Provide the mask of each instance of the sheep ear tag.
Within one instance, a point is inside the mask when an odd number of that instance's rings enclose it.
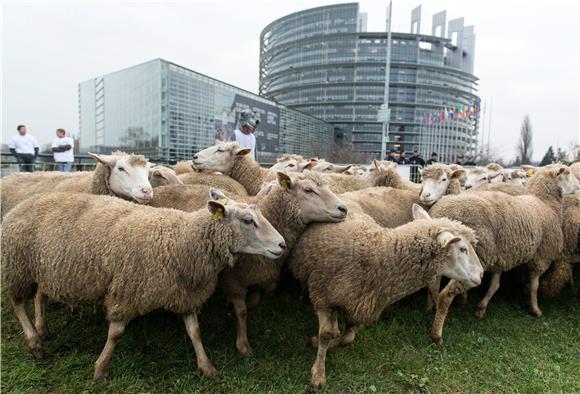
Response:
[[[287,189],[289,185],[289,184],[288,180],[284,179],[283,178],[280,182],[280,187],[281,185],[282,189]]]
[[[446,243],[447,244],[445,239],[441,239],[439,243],[441,248],[443,249],[446,247]]]
[[[219,209],[216,209],[212,216],[214,221],[215,219],[216,221],[222,219],[224,216],[223,209],[221,208],[217,208]]]
[[[533,169],[529,169],[526,171],[526,175],[529,177],[530,177],[534,174],[534,170]]]

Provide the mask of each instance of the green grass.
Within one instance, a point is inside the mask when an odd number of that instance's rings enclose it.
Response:
[[[306,346],[307,338],[318,330],[311,306],[301,299],[301,293],[295,285],[290,285],[264,300],[249,316],[250,339],[255,351],[254,357],[244,358],[237,354],[234,343],[234,321],[219,295],[209,302],[201,316],[204,344],[213,363],[223,374],[223,380],[213,381],[197,373],[194,352],[181,321],[170,313],[154,313],[131,322],[112,357],[110,381],[99,384],[92,381],[93,365],[106,339],[106,324],[101,308],[83,307],[73,316],[64,305],[53,303],[49,304],[47,316],[52,338],[45,346],[45,359],[37,364],[27,352],[21,329],[4,296],[2,311],[2,363],[1,388],[3,392],[111,392],[212,392],[235,393],[277,392],[296,393],[309,391],[310,368],[316,351]],[[422,311],[425,295],[419,292],[386,310],[381,321],[361,330],[354,345],[330,352],[327,359],[327,392],[526,392],[580,392],[580,300],[568,289],[557,299],[539,301],[545,315],[537,320],[523,310],[525,296],[500,289],[490,306],[486,319],[480,322],[473,317],[474,307],[482,292],[471,293],[467,307],[454,305],[444,332],[445,344],[439,348],[432,345],[428,335],[433,314]]]

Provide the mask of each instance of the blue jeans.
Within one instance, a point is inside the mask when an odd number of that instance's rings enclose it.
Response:
[[[63,172],[71,172],[72,168],[72,162],[59,162],[57,163],[58,169],[58,171]]]

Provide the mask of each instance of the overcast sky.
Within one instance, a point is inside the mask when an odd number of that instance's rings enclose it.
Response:
[[[258,91],[259,33],[271,21],[295,11],[340,2],[319,0],[255,1],[213,1],[155,2],[3,1],[2,12],[2,142],[7,142],[21,122],[43,145],[53,139],[55,128],[62,127],[74,134],[78,132],[78,82],[159,57],[163,58],[253,92]],[[492,102],[491,142],[505,159],[513,158],[522,118],[529,113],[534,131],[534,159],[539,160],[550,145],[566,147],[579,139],[579,84],[578,5],[576,0],[439,0],[395,0],[393,8],[393,31],[410,32],[410,9],[423,3],[422,33],[430,33],[432,13],[447,9],[447,20],[463,16],[466,24],[475,26],[476,35],[475,74],[480,78],[479,91],[488,108]],[[386,1],[360,1],[360,10],[368,13],[368,31],[384,30]]]

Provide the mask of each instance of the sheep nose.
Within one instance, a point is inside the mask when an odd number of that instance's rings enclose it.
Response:
[[[348,210],[346,206],[344,205],[339,205],[337,208],[338,210],[346,216],[348,212]]]
[[[424,193],[422,197],[425,198],[429,198],[431,195],[431,193]]]
[[[278,246],[283,250],[287,249],[286,248],[286,246],[285,242],[280,242]]]
[[[196,156],[195,154],[193,157],[193,160],[197,160],[198,158],[197,154]]]
[[[142,188],[141,187],[141,192],[146,196],[150,194],[151,193],[151,189],[149,188],[144,188],[146,187]]]

